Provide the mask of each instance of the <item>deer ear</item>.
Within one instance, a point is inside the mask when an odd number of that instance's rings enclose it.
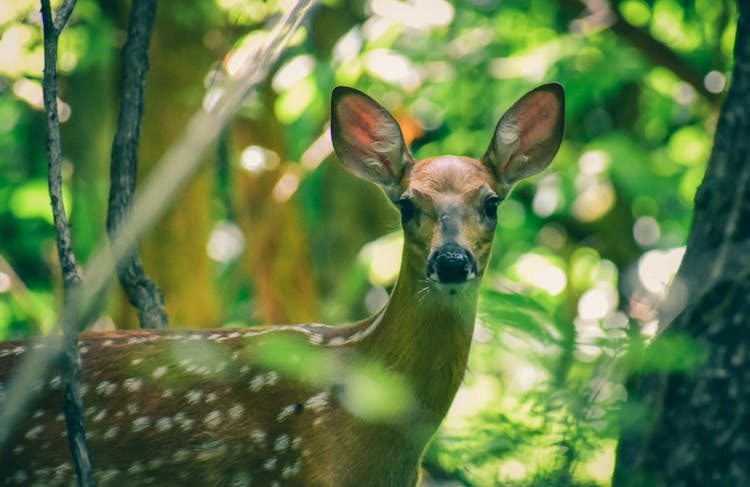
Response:
[[[339,86],[333,90],[331,108],[331,132],[334,149],[344,166],[351,172],[360,177],[380,185],[393,201],[400,196],[400,184],[414,162],[413,157],[406,145],[399,125],[387,110],[367,95],[353,88]]]
[[[500,119],[489,147],[482,160],[496,176],[499,184],[509,187],[519,180],[542,171],[549,165],[561,144],[564,128],[564,91],[561,84],[551,83],[538,87],[521,97]]]

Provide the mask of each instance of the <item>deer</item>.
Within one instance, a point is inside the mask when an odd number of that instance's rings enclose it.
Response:
[[[83,365],[82,393],[86,434],[97,484],[118,486],[173,485],[350,487],[355,486],[416,486],[421,478],[420,464],[426,448],[446,414],[464,378],[475,323],[481,278],[486,271],[496,229],[498,205],[507,197],[514,184],[545,169],[557,153],[564,131],[564,89],[554,82],[533,89],[517,100],[498,122],[486,153],[479,159],[449,154],[417,161],[406,144],[400,126],[388,110],[360,90],[339,86],[331,92],[331,136],[336,156],[351,173],[378,186],[400,211],[404,240],[400,272],[386,305],[373,315],[347,326],[330,326],[316,323],[216,330],[125,330],[81,333],[79,347]],[[60,396],[60,376],[52,372],[28,387],[35,392],[33,402],[0,450],[0,485],[72,485],[76,476],[68,449]],[[0,396],[18,361],[35,350],[29,342],[11,341],[0,344]]]

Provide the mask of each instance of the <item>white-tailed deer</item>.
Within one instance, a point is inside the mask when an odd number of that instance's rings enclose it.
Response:
[[[339,87],[333,91],[331,129],[336,153],[349,171],[382,187],[392,202],[400,208],[405,240],[400,274],[386,307],[374,315],[346,328],[315,324],[212,331],[119,331],[81,334],[80,345],[84,369],[83,395],[86,431],[96,477],[100,485],[353,486],[415,486],[423,451],[448,410],[463,377],[473,331],[480,279],[486,268],[497,221],[497,207],[518,180],[544,170],[555,155],[563,135],[564,94],[560,84],[545,84],[522,96],[501,119],[482,159],[446,155],[415,162],[393,117],[370,97],[352,88]],[[47,377],[42,384],[28,384],[38,394],[6,445],[0,445],[0,485],[71,485],[75,476],[67,445],[58,377]],[[7,381],[20,358],[34,351],[24,342],[0,343],[0,380]]]

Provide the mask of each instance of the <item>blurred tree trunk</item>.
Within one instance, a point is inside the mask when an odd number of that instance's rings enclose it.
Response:
[[[274,113],[274,102],[271,90],[266,86],[259,90],[258,96],[262,97],[264,110],[258,120],[238,119],[233,125],[233,142],[239,152],[251,145],[257,145],[278,153],[280,163],[256,174],[239,168],[233,172],[236,181],[234,198],[236,214],[246,242],[245,263],[255,296],[255,319],[265,323],[294,323],[318,320],[318,305],[317,292],[313,276],[308,240],[295,198],[279,201],[272,191],[288,166],[282,162],[288,160],[286,146],[281,136],[283,130]]]
[[[72,193],[73,203],[71,210],[71,227],[77,254],[81,262],[86,263],[91,253],[104,235],[108,184],[108,162],[114,125],[113,100],[115,96],[113,78],[112,65],[97,63],[84,70],[75,70],[66,81],[66,96],[73,112],[63,132],[63,144],[74,168]],[[98,93],[97,102],[92,104],[92,89]]]
[[[190,117],[201,105],[204,92],[203,81],[216,59],[216,54],[203,44],[210,28],[210,20],[196,17],[199,7],[170,0],[159,3],[151,45],[139,159],[139,179],[146,177],[168,147],[182,131]],[[163,291],[166,310],[174,327],[205,327],[216,326],[220,317],[213,281],[212,264],[205,251],[211,227],[211,170],[204,168],[185,188],[170,211],[150,231],[142,246],[142,255],[146,272]],[[137,320],[132,310],[128,310],[126,318],[122,312],[116,319],[119,327],[136,326]],[[124,297],[120,301],[123,307],[129,308]]]
[[[645,376],[630,387],[629,401],[623,415],[622,437],[618,450],[613,486],[750,486],[750,312],[750,136],[750,0],[740,0],[732,86],[727,95],[718,124],[714,147],[704,180],[696,196],[694,221],[683,262],[665,304],[662,323],[669,323],[671,317],[680,314],[658,340],[663,354],[675,336],[687,337],[700,351],[687,371]],[[647,364],[653,359],[647,347],[644,357]],[[674,357],[689,362],[692,357]]]

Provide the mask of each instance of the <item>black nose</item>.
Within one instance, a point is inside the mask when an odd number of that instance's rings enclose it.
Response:
[[[465,282],[467,279],[476,275],[476,264],[472,254],[462,247],[454,243],[447,243],[435,250],[428,260],[428,267],[427,271],[428,277],[435,279],[435,275],[438,281],[446,284],[453,283],[453,284]]]

